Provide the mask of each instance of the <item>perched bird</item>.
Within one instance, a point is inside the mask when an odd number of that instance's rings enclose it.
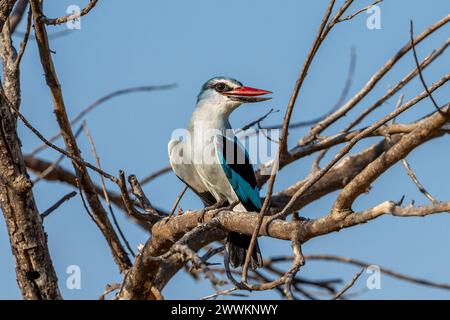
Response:
[[[239,81],[226,77],[215,77],[206,82],[202,87],[198,97],[196,107],[191,116],[187,130],[187,137],[181,141],[177,139],[171,140],[168,145],[170,163],[175,174],[202,199],[203,203],[209,208],[218,207],[238,203],[233,210],[243,212],[247,211],[258,212],[261,208],[261,201],[254,171],[247,152],[235,136],[229,122],[229,115],[243,103],[251,103],[269,100],[269,97],[260,97],[272,92],[244,86]],[[226,249],[229,255],[229,261],[234,268],[244,264],[247,250],[252,237],[231,231],[228,235]],[[259,247],[256,242],[250,266],[254,269],[262,265],[262,259]]]

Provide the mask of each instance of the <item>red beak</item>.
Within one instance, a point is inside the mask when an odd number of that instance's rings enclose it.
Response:
[[[251,97],[263,95],[273,93],[270,91],[268,91],[260,89],[250,87],[242,86],[230,91],[224,92],[223,95],[229,95],[238,96]]]

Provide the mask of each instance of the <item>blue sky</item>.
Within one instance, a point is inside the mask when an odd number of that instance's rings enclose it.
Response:
[[[262,0],[240,1],[129,1],[110,0],[99,2],[89,15],[81,19],[81,29],[50,42],[70,117],[75,115],[94,100],[114,90],[132,86],[177,83],[174,90],[128,95],[109,101],[86,118],[105,170],[116,174],[119,169],[143,177],[167,164],[167,143],[173,130],[186,126],[200,87],[208,79],[217,75],[232,76],[247,85],[273,90],[273,100],[260,104],[243,106],[232,115],[232,125],[239,127],[257,118],[273,107],[282,111],[267,118],[266,124],[280,123],[301,65],[314,37],[328,1]],[[381,5],[381,30],[369,30],[366,26],[367,13],[336,27],[321,48],[305,82],[293,115],[293,121],[312,119],[326,112],[337,100],[345,82],[351,47],[355,47],[357,55],[356,70],[350,94],[355,93],[409,38],[409,20],[414,19],[416,34],[450,12],[449,0],[435,0],[427,4],[418,0],[386,0]],[[448,215],[442,214],[422,219],[383,217],[365,225],[311,240],[303,246],[304,253],[329,253],[357,258],[419,277],[450,283],[450,254],[447,249],[450,239]],[[45,228],[63,296],[67,299],[95,299],[102,293],[107,283],[120,282],[122,278],[100,233],[82,208],[80,199],[76,196],[45,220]],[[35,42],[31,40],[22,63],[22,112],[40,130],[48,136],[58,131]],[[408,159],[422,182],[439,200],[449,200],[449,173],[444,169],[450,156],[448,136],[433,141],[413,152]],[[371,192],[356,201],[354,209],[364,209],[388,199],[398,199],[403,195],[419,204],[427,202],[414,186],[401,166],[396,165],[374,184]],[[405,283],[383,276],[380,290],[371,290],[360,297],[365,299],[422,298],[449,299],[450,292]],[[14,266],[4,222],[0,217],[0,298],[16,299],[21,297],[15,280]],[[357,108],[326,133],[334,133],[410,71],[415,62],[409,53]],[[154,205],[169,208],[183,186],[174,175],[169,174],[144,187]],[[167,298],[199,298],[212,292],[208,282],[194,282],[181,271],[163,291]],[[302,276],[312,279],[341,277],[348,282],[358,270],[341,264],[308,262],[301,272]],[[39,182],[34,189],[39,210],[43,211],[71,189],[62,184]],[[308,175],[311,158],[306,158],[280,172],[276,185],[277,191]],[[418,55],[423,57],[446,41],[450,33],[448,24],[418,46]],[[430,84],[449,71],[450,55],[447,51],[423,73]],[[116,210],[120,223],[133,247],[144,242],[148,236]],[[327,213],[336,194],[332,194],[301,210],[304,216],[314,218]],[[86,5],[87,1],[67,0],[46,0],[45,11],[49,17],[61,16],[70,4]],[[276,240],[261,239],[264,256],[289,252],[289,243]],[[82,275],[81,290],[69,290],[66,286],[68,265],[80,265]],[[431,111],[433,107],[427,99],[400,117],[398,121],[409,121]],[[41,143],[24,126],[18,125],[25,153]],[[423,90],[417,78],[402,90],[408,100]],[[184,209],[198,209],[201,203],[189,192],[180,203]],[[373,121],[395,107],[396,95],[368,120]],[[93,161],[87,138],[83,134],[78,142],[86,159]],[[448,86],[434,93],[436,100],[445,103],[449,99]],[[289,143],[293,145],[306,130],[291,131]],[[278,298],[278,293],[265,292],[252,294],[256,298]],[[40,155],[49,160],[59,157],[52,150]],[[349,12],[367,5],[369,1],[358,1]],[[354,289],[362,288],[367,278],[364,273]],[[48,28],[50,33],[65,30],[65,26]],[[375,140],[371,140],[356,146],[357,151]],[[70,163],[65,159],[61,165],[71,169]],[[15,37],[15,45],[19,44],[21,37]]]

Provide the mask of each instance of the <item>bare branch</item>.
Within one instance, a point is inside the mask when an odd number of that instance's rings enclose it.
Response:
[[[427,140],[430,135],[437,129],[444,125],[448,120],[449,116],[444,117],[439,113],[434,113],[431,117],[417,126],[417,128],[410,133],[405,135],[393,146],[386,152],[369,165],[345,187],[339,195],[333,206],[333,211],[337,213],[343,210],[349,210],[354,200],[366,190],[372,182],[394,164],[404,158],[414,149],[422,143]],[[407,109],[410,102],[408,102],[391,113],[387,118],[393,119],[398,111]],[[449,107],[447,105],[444,109],[448,112]],[[427,94],[425,91],[422,95]]]
[[[105,290],[101,296],[100,296],[98,300],[105,300],[106,296],[112,292],[116,290],[120,289],[121,284],[119,283],[114,283],[112,284],[107,284]]]
[[[34,179],[33,183],[35,184],[42,180],[43,179],[59,166],[62,161],[65,157],[62,153],[50,166],[48,166],[44,171],[40,172],[36,172],[37,177]],[[81,133],[83,129],[83,126],[80,126],[75,133],[75,138],[79,138],[78,137]]]
[[[372,76],[359,92],[352,97],[349,101],[334,113],[313,127],[310,131],[308,135],[301,140],[300,144],[304,145],[314,140],[316,136],[322,132],[326,128],[341,118],[354,107],[372,90],[382,77],[388,73],[392,68],[412,47],[410,40],[390,59],[383,66],[376,74]],[[447,16],[425,30],[415,38],[414,43],[417,44],[450,21],[450,13]]]
[[[122,272],[128,269],[131,265],[129,258],[116,233],[99,198],[87,169],[88,167],[103,175],[112,181],[117,183],[118,179],[91,165],[83,161],[67,115],[65,103],[59,81],[52,58],[49,45],[46,27],[42,18],[43,14],[42,9],[41,2],[37,0],[30,0],[30,5],[32,10],[35,32],[41,63],[45,73],[46,81],[52,96],[54,113],[62,134],[67,151],[61,150],[71,158],[74,169],[81,186],[87,196],[86,198],[89,205],[96,223],[103,235],[110,248],[115,261]]]
[[[9,17],[12,10],[17,0],[3,0],[1,1],[0,2],[0,32],[4,31],[3,30],[3,27]]]
[[[217,219],[212,219],[204,224],[198,226],[198,219],[192,228],[186,229],[181,225],[177,226],[187,231],[182,234],[176,234],[176,231],[172,229],[174,220],[175,222],[179,216],[175,216],[170,220],[163,220],[155,224],[152,229],[152,236],[146,243],[140,253],[136,258],[133,266],[127,274],[125,278],[121,289],[117,298],[126,300],[131,299],[155,299],[150,288],[155,287],[161,291],[161,287],[158,282],[165,282],[163,278],[158,280],[160,266],[164,271],[164,276],[167,276],[168,268],[166,263],[173,255],[168,254],[170,257],[164,254],[172,247],[175,242],[180,245],[185,245],[195,251],[200,247],[213,240],[208,236],[208,232],[215,229],[218,224]],[[177,259],[178,266],[185,264]],[[172,239],[166,239],[168,235]]]
[[[18,0],[16,4],[13,12],[9,18],[10,29],[12,34],[14,33],[24,14],[26,10],[28,4],[28,0]]]
[[[175,212],[178,205],[185,193],[188,189],[187,185],[185,185],[180,193],[177,197],[173,205],[172,206],[171,210],[169,212],[169,217],[171,217],[174,213]]]
[[[272,194],[279,162],[283,163],[286,159],[290,157],[288,150],[287,143],[288,133],[290,125],[290,121],[295,104],[301,87],[316,53],[329,32],[332,29],[336,22],[352,2],[354,0],[347,0],[332,19],[328,24],[328,22],[336,0],[331,0],[327,8],[324,18],[323,18],[317,35],[303,65],[288,104],[282,127],[279,150],[273,164],[268,184],[268,191],[261,210],[260,218],[256,226],[250,242],[243,268],[242,283],[246,283],[247,273],[248,268],[251,258],[252,253],[256,243],[256,239],[263,220],[264,216],[269,205]]]
[[[263,203],[257,223],[252,235],[247,251],[246,256],[243,267],[242,277],[241,278],[241,282],[246,285],[247,281],[247,276],[248,268],[250,263],[254,248],[255,248],[258,235],[263,222],[264,217],[266,214],[270,205],[274,185],[278,168],[278,163],[274,163],[272,167],[271,174],[269,179],[268,186],[265,199]],[[277,157],[274,161],[278,162],[279,158]]]
[[[238,130],[236,131],[236,135],[240,133],[240,132],[244,132],[252,127],[256,125],[260,128],[260,124],[270,115],[274,113],[279,112],[279,110],[274,110],[272,107],[267,113],[255,120],[249,123]],[[263,129],[265,129],[264,127]]]
[[[16,280],[23,299],[58,300],[62,298],[58,285],[58,281],[47,243],[47,236],[44,230],[42,220],[38,211],[30,179],[26,172],[23,154],[21,149],[22,145],[17,130],[17,119],[12,111],[12,107],[19,110],[21,101],[20,80],[19,68],[15,65],[16,51],[12,43],[10,25],[7,21],[16,0],[0,0],[0,27],[1,37],[0,54],[2,59],[3,71],[2,77],[3,83],[0,83],[0,205],[8,235],[15,266]]]
[[[128,181],[131,187],[131,191],[136,198],[137,198],[145,212],[155,215],[159,215],[157,211],[155,210],[147,197],[143,191],[141,186],[135,175],[131,175],[128,177]]]
[[[185,245],[179,244],[175,244],[171,249],[166,255],[167,257],[174,253],[182,253],[183,259],[187,259],[191,261],[195,267],[200,268],[201,270],[210,281],[213,287],[217,289],[217,286],[225,285],[225,282],[217,278],[214,274],[204,262],[192,249]]]
[[[104,103],[116,97],[133,93],[142,92],[150,92],[160,90],[165,90],[170,89],[175,87],[174,83],[169,85],[153,86],[144,86],[134,87],[123,89],[117,90],[106,95],[100,98],[85,108],[73,118],[69,121],[72,126],[80,121],[89,113]],[[35,155],[48,147],[48,144],[43,144],[30,152],[31,155]],[[61,135],[60,131],[50,137],[48,140],[49,142],[53,142],[57,140]],[[143,184],[145,182],[140,182]]]
[[[388,214],[398,217],[410,217],[425,216],[445,212],[450,209],[450,202],[444,202],[422,206],[403,206],[391,201],[386,201],[379,205],[369,209],[359,212],[348,212],[338,217],[334,215],[328,214],[318,219],[293,221],[273,220],[268,227],[267,225],[270,221],[270,217],[265,217],[261,228],[259,232],[259,236],[267,236],[284,240],[291,240],[291,235],[295,234],[299,234],[299,240],[303,243],[312,238],[331,233],[346,228],[361,224],[366,223],[383,215]],[[251,212],[222,211],[214,216],[214,210],[205,213],[205,223],[214,218],[218,220],[220,227],[227,231],[238,232],[248,235],[252,234],[255,226],[259,218],[259,213]],[[201,211],[197,211],[191,212],[187,211],[182,215],[174,216],[171,220],[157,223],[152,229],[162,238],[157,240],[162,244],[167,242],[166,237],[180,237],[197,226]]]
[[[416,67],[406,76],[394,86],[388,89],[384,96],[379,99],[372,105],[365,110],[348,125],[344,130],[346,132],[350,130],[360,123],[365,118],[372,112],[379,107],[408,83],[418,74],[418,68]],[[422,70],[427,67],[447,49],[450,44],[450,37],[440,48],[432,52],[421,62],[420,67]]]
[[[292,283],[295,278],[299,268],[305,264],[305,260],[301,250],[301,246],[300,243],[297,238],[297,235],[293,236],[295,237],[292,242],[292,246],[294,255],[294,261],[293,265],[296,267],[291,268],[291,270],[286,274],[285,287],[284,292],[286,296],[289,300],[294,300],[293,293],[292,295],[291,287]]]
[[[232,287],[232,288],[216,292],[216,293],[210,295],[204,296],[206,297],[201,298],[201,300],[205,300],[214,299],[222,295],[230,295],[235,291],[239,289],[236,287]]]
[[[143,185],[144,185],[152,181],[158,177],[164,174],[171,172],[172,170],[171,165],[164,167],[153,173],[141,179],[140,184]]]
[[[47,18],[43,16],[42,17],[43,22],[48,25],[57,25],[66,23],[70,21],[77,20],[82,16],[86,15],[87,14],[94,8],[98,1],[99,0],[90,0],[90,1],[87,6],[83,8],[80,12],[80,13],[68,15],[56,18],[55,19]]]
[[[87,167],[96,172],[107,178],[113,182],[117,183],[117,178],[110,174],[85,161],[79,155],[74,155],[63,149],[55,145],[50,142],[33,126],[30,123],[15,107],[11,106],[10,107],[19,118],[24,124],[28,128],[42,141],[49,147],[60,153],[65,156],[71,159],[75,164]],[[75,137],[72,132],[73,138],[75,142]]]
[[[280,143],[280,147],[279,156],[284,157],[288,154],[287,139],[290,121],[292,114],[298,95],[308,71],[316,53],[332,26],[327,28],[327,23],[330,17],[333,8],[336,0],[331,0],[328,6],[322,21],[315,39],[304,63],[294,87],[293,92],[289,101],[283,123],[281,136]]]
[[[294,129],[313,125],[320,121],[324,120],[328,116],[338,109],[344,102],[346,100],[352,84],[353,80],[354,73],[356,68],[356,51],[354,47],[351,47],[350,60],[349,68],[344,86],[338,99],[332,108],[324,115],[311,120],[305,121],[301,121],[293,123],[289,125],[289,129]],[[265,126],[260,127],[263,129],[279,129],[283,126],[278,124],[279,125]]]
[[[341,149],[325,167],[313,175],[294,195],[289,202],[281,212],[273,218],[285,217],[291,210],[297,198],[301,196],[305,192],[321,178],[341,159],[349,152],[358,141],[367,136],[395,117],[413,106],[428,94],[424,92],[406,103],[369,127],[353,138],[345,147]],[[445,118],[440,117],[439,120],[435,118],[436,128],[434,127],[428,131],[427,129],[424,139],[435,129],[441,126],[446,122]],[[450,80],[450,74],[448,74],[433,85],[431,90],[434,91],[449,80]],[[366,189],[361,189],[356,193],[360,194]],[[412,132],[416,133],[419,129],[417,129]],[[338,198],[337,202],[342,201]],[[411,132],[409,136],[414,135]],[[385,171],[382,171],[377,174],[380,174]],[[414,147],[418,145],[415,143]],[[334,207],[337,208],[339,204]],[[420,130],[423,129],[419,126]],[[340,196],[344,193],[344,190]]]
[[[437,288],[441,289],[450,290],[450,284],[440,283],[435,282],[410,276],[384,267],[379,266],[378,264],[370,263],[359,260],[346,257],[339,256],[326,254],[312,254],[310,255],[305,255],[305,260],[319,260],[340,262],[364,268],[366,268],[372,265],[377,265],[382,273],[397,279],[402,280],[416,284],[421,285]],[[274,259],[277,260],[277,258]]]
[[[99,174],[102,187],[102,191],[114,224],[121,238],[128,250],[131,255],[135,257],[134,252],[124,234],[118,222],[111,204],[108,194],[104,178],[101,174],[100,176]],[[91,134],[89,130],[86,122],[84,121],[82,126],[84,129],[89,141],[91,148],[93,154],[96,161],[97,167],[101,168],[100,159],[96,150],[94,142]]]
[[[156,211],[152,210],[148,211],[149,212],[143,213],[139,212],[135,207],[133,202],[130,198],[127,188],[125,178],[125,174],[121,169],[119,172],[119,182],[118,184],[121,191],[121,196],[127,212],[131,217],[146,224],[146,230],[150,230],[152,224],[158,221],[162,218]]]
[[[53,205],[42,213],[40,215],[43,220],[45,218],[57,209],[65,202],[77,195],[77,192],[73,191],[65,195]]]
[[[28,42],[31,29],[32,19],[32,17],[31,8],[28,13],[26,29],[23,40],[21,44],[20,50],[17,56],[16,61],[16,67],[19,65],[25,52],[26,47]],[[18,5],[19,7],[19,4],[22,5],[22,3],[25,3],[25,9],[28,2],[27,0],[21,0],[21,1]],[[11,27],[11,32],[15,32],[12,26]],[[13,24],[11,21],[11,25]]]
[[[337,22],[338,23],[345,21],[351,20],[353,18],[361,13],[366,11],[372,7],[383,1],[384,0],[376,0],[375,2],[355,12],[354,13],[347,16],[343,18],[338,19]]]
[[[408,174],[418,188],[421,193],[428,199],[433,203],[437,203],[438,202],[425,188],[420,182],[412,170],[409,164],[406,159],[402,159],[402,163],[404,166]]]
[[[337,300],[341,298],[356,282],[363,272],[364,270],[364,268],[357,273],[355,275],[349,283],[336,294],[333,298],[333,300]]]
[[[410,20],[410,37],[413,54],[419,75],[419,77],[424,88],[427,92],[428,96],[432,102],[435,108],[440,112],[440,109],[437,103],[430,92],[423,76],[416,50],[414,40],[414,29],[413,22],[414,21]]]

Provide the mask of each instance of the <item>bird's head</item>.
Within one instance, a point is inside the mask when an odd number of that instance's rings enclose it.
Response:
[[[209,80],[203,85],[199,94],[197,104],[205,105],[209,108],[215,109],[215,112],[226,114],[228,114],[244,103],[251,103],[265,101],[271,99],[270,97],[261,97],[264,95],[272,93],[272,92],[245,86],[240,82],[234,79],[226,77],[216,77]]]

